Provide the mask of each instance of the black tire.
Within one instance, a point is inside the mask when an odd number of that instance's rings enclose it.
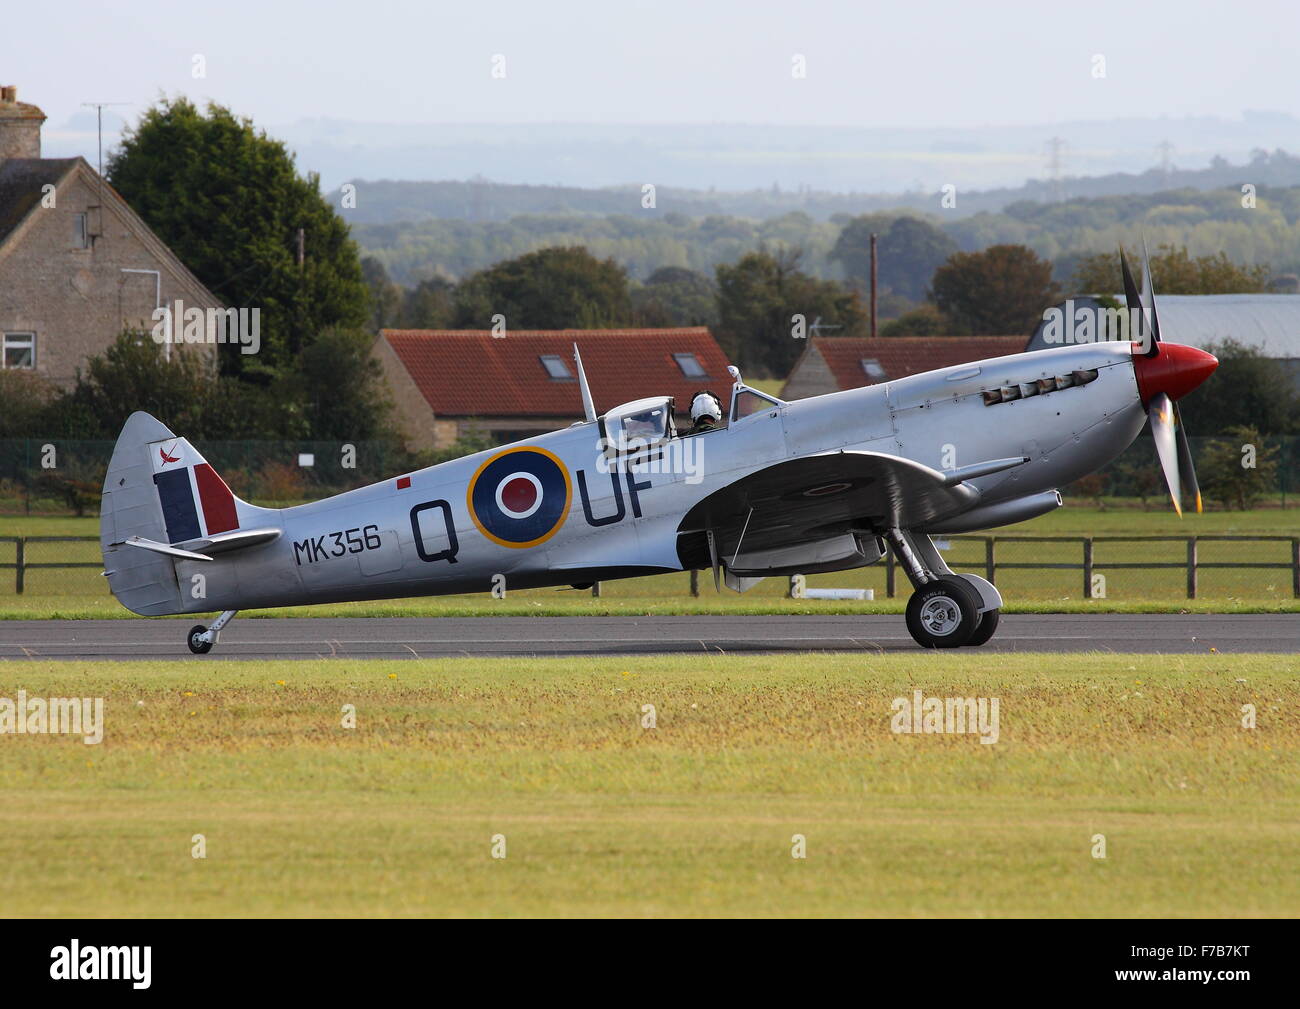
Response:
[[[988,642],[993,636],[998,626],[999,621],[1000,609],[991,609],[980,615],[979,623],[966,645],[971,646],[980,646]]]
[[[199,654],[207,654],[214,645],[211,641],[202,640],[198,637],[206,632],[207,628],[202,625],[196,625],[190,630],[187,640],[188,647],[192,653]]]
[[[909,601],[906,613],[906,621],[909,632],[923,648],[952,648],[964,646],[976,631],[980,622],[979,612],[980,598],[977,591],[965,580],[946,575],[915,591]]]

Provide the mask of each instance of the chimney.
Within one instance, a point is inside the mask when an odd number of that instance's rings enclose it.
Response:
[[[37,106],[17,102],[17,87],[13,85],[0,87],[0,161],[10,158],[40,158],[40,131],[46,117]]]

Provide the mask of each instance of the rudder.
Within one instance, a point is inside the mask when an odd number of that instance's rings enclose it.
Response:
[[[148,413],[136,412],[128,418],[116,443],[105,480],[101,505],[101,549],[112,594],[127,608],[143,616],[185,612],[174,561],[165,555],[125,544],[132,537],[170,545],[183,544],[240,528],[239,501],[197,450]]]

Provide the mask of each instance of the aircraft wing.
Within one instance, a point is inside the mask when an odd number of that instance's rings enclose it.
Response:
[[[966,471],[947,474],[898,456],[862,451],[840,451],[786,460],[744,476],[697,503],[685,517],[678,531],[691,539],[682,546],[693,562],[687,566],[709,567],[713,552],[726,565],[741,548],[748,553],[816,542],[881,525],[911,528],[965,511],[979,500],[979,490],[961,480]],[[708,550],[707,537],[712,532],[715,550]],[[998,462],[1018,465],[1019,459]]]

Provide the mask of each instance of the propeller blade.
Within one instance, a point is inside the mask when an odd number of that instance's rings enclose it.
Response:
[[[1160,392],[1151,399],[1148,411],[1148,415],[1157,452],[1165,478],[1177,513],[1181,516],[1181,487],[1179,475],[1178,454],[1174,424],[1173,404],[1166,393]]]
[[[1178,404],[1174,400],[1173,405],[1173,416],[1175,421],[1180,474],[1187,480],[1189,494],[1195,499],[1195,511],[1199,514],[1203,512],[1202,497],[1195,472],[1188,438]]]
[[[1120,251],[1120,260],[1130,329],[1135,322],[1139,325],[1139,335],[1141,340],[1148,341],[1152,330],[1142,296],[1139,291],[1126,257],[1121,246]],[[1145,353],[1151,357],[1156,348],[1153,340]]]
[[[1158,352],[1156,345],[1161,341],[1160,328],[1155,303],[1154,288],[1150,268],[1149,254],[1144,236],[1143,240],[1143,279],[1142,296],[1144,313],[1149,324],[1151,336],[1151,346],[1148,352],[1148,356],[1155,356]]]
[[[1123,250],[1121,246],[1120,251],[1120,260],[1127,307],[1131,310],[1135,308],[1142,309],[1141,298]]]

